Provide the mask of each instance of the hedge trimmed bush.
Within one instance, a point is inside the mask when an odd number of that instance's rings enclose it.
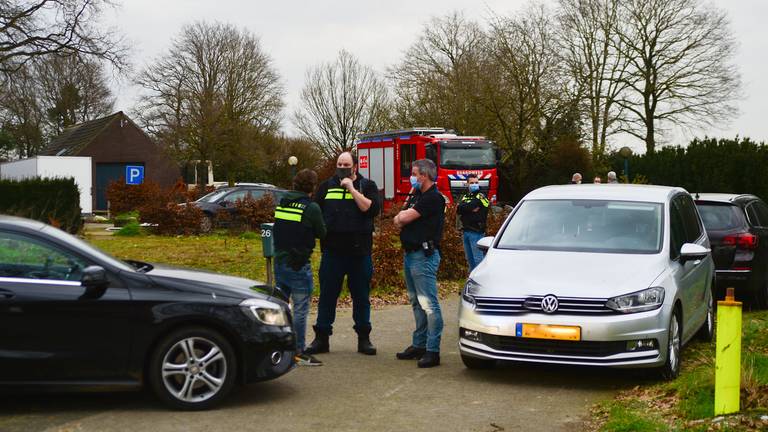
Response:
[[[0,180],[0,213],[18,216],[37,220],[57,227],[74,234],[79,231],[82,225],[81,209],[79,205],[80,195],[78,187],[72,178],[34,178],[17,181],[13,180]]]
[[[665,147],[651,154],[632,156],[629,161],[629,174],[634,183],[640,174],[650,184],[684,187],[689,192],[749,193],[768,199],[768,147],[763,143],[757,143],[747,138],[723,139],[706,138],[693,140],[687,147]],[[618,174],[623,172],[624,165],[622,157],[614,154],[612,167]]]

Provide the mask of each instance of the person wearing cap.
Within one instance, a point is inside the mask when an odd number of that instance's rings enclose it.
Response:
[[[296,338],[296,363],[300,365],[313,366],[323,365],[320,361],[305,352],[306,323],[313,289],[313,275],[310,260],[315,244],[315,238],[325,238],[326,230],[320,207],[309,198],[317,185],[317,173],[308,169],[302,169],[293,179],[293,189],[284,195],[275,209],[275,221],[273,234],[275,245],[275,258],[274,265],[276,285],[289,296],[293,304],[293,325]]]

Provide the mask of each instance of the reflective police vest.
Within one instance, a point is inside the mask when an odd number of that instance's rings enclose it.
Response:
[[[322,207],[323,215],[327,228],[329,232],[345,233],[372,233],[374,228],[372,217],[367,217],[359,208],[355,202],[351,193],[345,188],[340,185],[338,180],[335,178],[329,182],[327,190],[324,197],[324,202]],[[361,177],[358,183],[360,191],[364,191],[368,180]]]
[[[314,232],[313,228],[302,223],[302,216],[308,205],[312,202],[309,197],[304,197],[290,201],[283,199],[275,209],[274,240],[276,249],[289,252],[296,251],[303,255],[309,256],[315,244]]]
[[[459,206],[470,204],[476,199],[479,201],[479,209],[477,212],[461,213],[461,219],[462,229],[467,230],[484,233],[487,221],[487,215],[490,203],[488,199],[480,192],[473,194],[467,194],[463,195],[460,201]]]

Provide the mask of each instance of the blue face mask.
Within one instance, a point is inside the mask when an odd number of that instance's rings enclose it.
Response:
[[[420,190],[421,186],[420,182],[418,181],[418,177],[414,176],[410,176],[410,182],[413,188],[417,190]]]
[[[480,188],[479,184],[475,183],[473,184],[469,184],[469,189],[470,193],[475,193],[479,191],[480,189]]]

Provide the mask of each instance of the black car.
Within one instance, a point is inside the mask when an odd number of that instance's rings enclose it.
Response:
[[[192,203],[202,210],[205,216],[201,223],[201,231],[208,232],[217,225],[216,217],[219,211],[223,210],[233,214],[236,210],[236,201],[249,197],[257,200],[268,194],[272,195],[273,201],[276,205],[287,191],[277,188],[273,185],[256,183],[254,184],[244,184],[240,183],[232,187],[222,187],[202,197]]]
[[[102,389],[151,387],[161,400],[179,409],[206,409],[219,402],[236,384],[267,380],[281,376],[293,368],[295,344],[289,307],[283,296],[252,280],[199,271],[115,259],[81,240],[41,222],[0,215],[0,388],[28,388],[37,387]]]
[[[693,195],[709,238],[716,269],[716,283],[720,290],[733,286],[740,297],[752,300],[757,307],[768,307],[768,205],[755,195],[718,194],[703,193]]]

